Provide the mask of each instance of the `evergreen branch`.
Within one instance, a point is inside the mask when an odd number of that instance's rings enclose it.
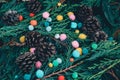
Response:
[[[120,59],[117,59],[119,60],[115,60],[117,61],[105,69],[95,74],[88,79],[90,80],[97,78],[96,77],[100,76],[107,71],[115,66],[120,63]]]
[[[59,43],[64,46],[67,47],[68,47],[67,44],[64,43],[58,40],[53,37],[49,36],[50,38],[58,43]]]
[[[59,74],[64,73],[67,71],[68,71],[82,64],[83,63],[85,62],[83,61],[80,62],[75,64],[69,67],[64,69],[50,74],[45,76],[43,79],[45,79]]]

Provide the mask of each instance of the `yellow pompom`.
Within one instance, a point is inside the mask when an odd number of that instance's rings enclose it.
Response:
[[[82,48],[78,48],[75,50],[79,51],[80,55],[82,55]]]
[[[80,35],[79,33],[79,38],[84,40],[85,39],[87,38],[87,35],[82,33]]]
[[[60,1],[57,5],[60,6],[61,6],[61,5]]]
[[[59,15],[56,17],[58,21],[62,21],[63,20],[63,16],[61,15]]]
[[[75,33],[78,34],[81,32],[79,30],[75,30]]]
[[[72,12],[68,12],[67,15],[69,16],[75,14]]]
[[[54,64],[50,63],[47,65],[51,68],[54,66],[52,65]]]
[[[24,43],[25,41],[25,36],[21,36],[19,40],[20,40],[21,43]]]

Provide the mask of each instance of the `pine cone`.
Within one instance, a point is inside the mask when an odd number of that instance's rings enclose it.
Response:
[[[16,59],[16,63],[19,67],[21,69],[25,72],[31,72],[29,71],[33,68],[32,67],[34,64],[36,60],[36,58],[35,54],[34,54],[30,52],[27,52],[21,55]]]
[[[45,37],[43,37],[40,33],[35,31],[32,31],[26,34],[26,43],[25,41],[26,45],[27,45],[31,48],[37,47],[42,43],[45,41]]]
[[[107,40],[108,36],[104,31],[99,31],[95,32],[95,34],[93,34],[92,40],[96,42],[104,41]]]
[[[16,12],[18,11],[10,10],[8,11],[3,15],[2,19],[4,22],[5,23],[8,25],[14,25],[19,22],[20,22],[19,18],[19,14]]]
[[[38,13],[41,9],[41,3],[37,0],[30,0],[27,4],[27,8],[30,13]]]
[[[46,61],[46,59],[47,59],[56,53],[56,49],[54,45],[51,43],[44,42],[43,43],[42,42],[38,48],[37,46],[35,52],[37,59],[38,57],[38,61],[39,60],[42,62]]]
[[[88,17],[93,15],[92,8],[91,8],[87,6],[83,5],[79,7],[75,13],[76,19],[79,21],[84,22]]]
[[[56,49],[54,45],[52,43],[46,42],[46,37],[43,37],[40,33],[35,31],[32,31],[26,34],[26,45],[27,45],[31,48],[35,48],[35,53],[37,58],[42,62],[46,60],[46,59],[50,57],[54,54],[56,53]]]
[[[92,16],[90,16],[84,23],[83,27],[82,28],[83,32],[85,33],[90,37],[97,31],[101,30],[101,28],[98,20],[96,20],[98,19]]]

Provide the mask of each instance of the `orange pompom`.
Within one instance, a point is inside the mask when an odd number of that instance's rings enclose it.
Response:
[[[31,20],[30,23],[32,26],[36,26],[37,25],[37,21],[35,20]]]
[[[21,14],[19,17],[20,22],[21,21],[23,20],[23,16]]]
[[[70,62],[74,62],[74,58],[70,58]]]
[[[61,74],[58,78],[58,80],[65,80],[65,77],[62,75]]]
[[[34,13],[30,13],[29,16],[32,17],[36,15]]]

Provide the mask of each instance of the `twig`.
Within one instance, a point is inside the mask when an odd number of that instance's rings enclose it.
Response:
[[[26,44],[24,43],[19,43],[15,41],[11,41],[10,43],[9,41],[9,46],[20,46],[18,47],[23,46]]]
[[[115,74],[113,70],[112,69],[107,72],[108,73],[114,77],[116,79],[114,80],[119,80],[119,79]]]
[[[43,79],[49,78],[49,77],[63,73],[65,73],[65,72],[70,70],[70,69],[74,68],[79,65],[83,63],[83,61],[79,62],[81,63],[76,63],[76,64],[69,67],[63,70],[61,70],[57,72],[50,74],[44,77]]]
[[[64,0],[60,0],[60,3],[64,3],[66,1]]]

